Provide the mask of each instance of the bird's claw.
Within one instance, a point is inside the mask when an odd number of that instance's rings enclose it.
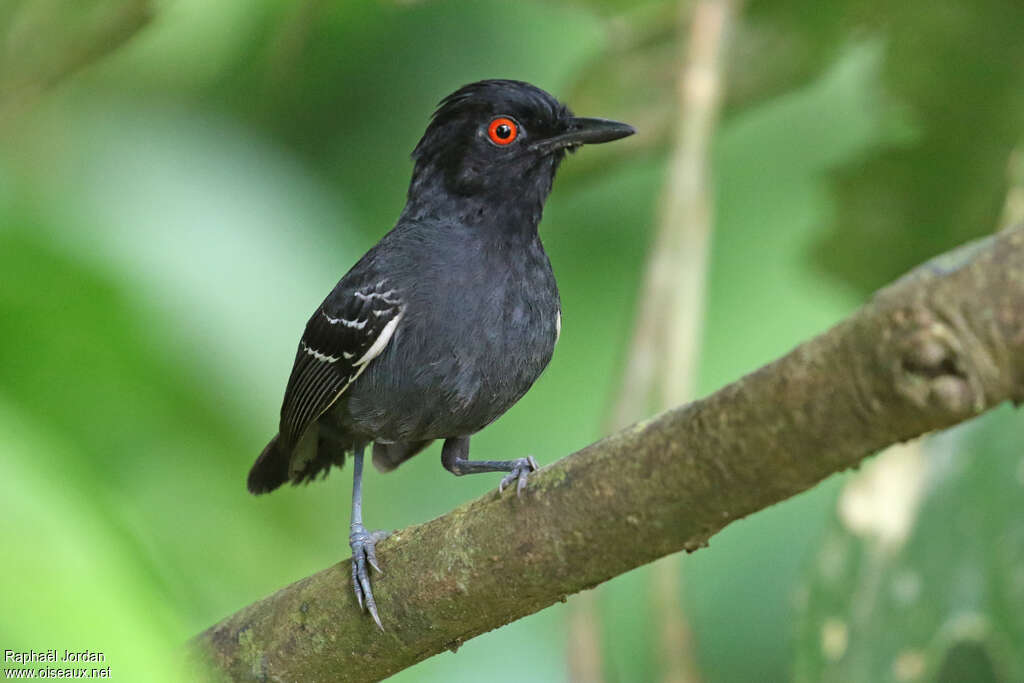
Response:
[[[517,482],[516,487],[517,496],[519,496],[526,486],[527,476],[540,468],[532,455],[512,461],[514,466],[502,479],[499,484],[499,494],[503,492],[504,488],[514,481]]]
[[[349,544],[352,551],[352,581],[355,594],[361,610],[365,609],[370,613],[378,627],[383,630],[370,584],[370,578],[367,564],[379,573],[383,573],[378,564],[375,552],[375,544],[388,536],[388,532],[382,531],[375,531],[369,534],[362,525],[353,525],[349,538]]]

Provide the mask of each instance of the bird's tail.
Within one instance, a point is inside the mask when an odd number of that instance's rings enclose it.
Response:
[[[255,462],[249,473],[247,483],[248,489],[252,494],[257,495],[270,492],[289,480],[289,469],[290,453],[280,446],[280,435],[276,435],[263,450]]]

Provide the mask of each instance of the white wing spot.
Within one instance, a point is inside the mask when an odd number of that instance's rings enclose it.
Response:
[[[357,291],[353,294],[358,298],[364,301],[371,301],[376,298],[381,298],[386,302],[392,304],[398,304],[397,300],[390,298],[395,292],[394,288],[382,293],[374,291],[367,293]]]
[[[334,318],[327,314],[325,311],[321,310],[322,314],[329,324],[334,325],[339,323],[347,327],[357,329],[363,329],[367,323],[367,319],[359,320],[349,320],[342,318]]]
[[[335,356],[331,356],[320,352],[307,345],[305,342],[301,342],[302,347],[308,354],[313,356],[317,360],[323,362],[332,363],[336,362],[340,359]]]
[[[560,309],[557,313],[555,329],[556,329],[556,337],[555,342],[557,343],[560,337],[561,329],[561,314]]]

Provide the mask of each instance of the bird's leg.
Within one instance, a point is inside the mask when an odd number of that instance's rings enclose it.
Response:
[[[503,491],[504,487],[515,481],[518,496],[526,486],[526,480],[529,473],[537,470],[538,466],[533,456],[506,461],[474,461],[468,460],[469,447],[469,437],[446,438],[442,451],[442,463],[445,468],[457,476],[468,474],[484,472],[508,472],[499,483],[499,493]]]
[[[387,532],[379,531],[368,533],[362,523],[362,478],[364,446],[360,445],[354,450],[352,510],[349,542],[352,552],[352,580],[355,593],[361,609],[367,609],[380,629],[383,630],[371,588],[367,563],[378,572],[382,573],[377,563],[375,552],[375,544],[388,536]]]

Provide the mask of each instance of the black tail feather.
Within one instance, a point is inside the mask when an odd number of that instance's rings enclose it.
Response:
[[[252,494],[257,495],[270,492],[279,487],[289,479],[289,469],[290,453],[284,451],[279,445],[280,435],[277,435],[269,442],[255,462],[249,473],[247,483],[248,489]]]

